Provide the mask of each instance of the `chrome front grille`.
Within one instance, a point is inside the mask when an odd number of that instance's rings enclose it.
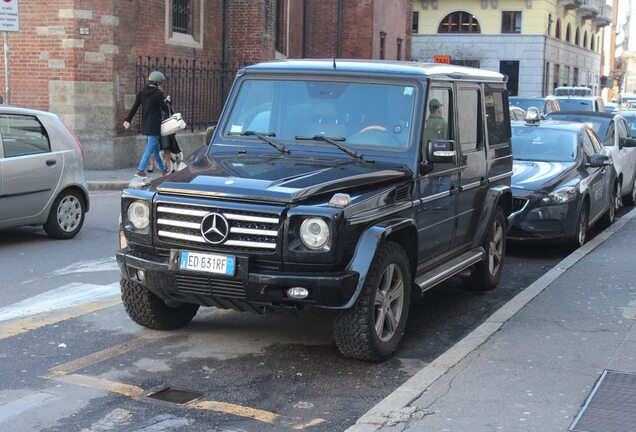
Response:
[[[188,246],[201,247],[205,245],[218,249],[252,251],[272,251],[276,249],[281,223],[279,215],[267,213],[253,212],[231,209],[159,202],[156,206],[156,229],[158,238],[163,241]],[[201,233],[201,227],[202,219],[210,213],[218,213],[224,216],[229,226],[229,233],[225,241],[219,244],[208,243]]]

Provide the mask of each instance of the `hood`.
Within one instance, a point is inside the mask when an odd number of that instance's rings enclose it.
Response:
[[[575,167],[575,162],[550,162],[528,161],[513,161],[513,174],[511,187],[514,189],[537,190],[559,182],[571,172]]]
[[[360,189],[410,178],[411,174],[407,167],[372,163],[351,159],[327,159],[323,157],[296,157],[288,155],[238,155],[234,153],[226,155],[207,155],[198,159],[194,164],[170,176],[163,178],[162,182],[152,185],[158,193],[263,201],[269,202],[292,203],[306,199],[345,190]]]
[[[147,97],[157,92],[161,92],[161,90],[157,87],[149,85],[147,85],[141,90],[142,96]]]

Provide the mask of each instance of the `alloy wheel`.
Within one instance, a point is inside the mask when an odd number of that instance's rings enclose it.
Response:
[[[587,216],[588,218],[587,212],[585,208],[582,208],[582,213],[579,219],[579,223],[577,235],[578,245],[581,246],[585,243],[587,228]]]
[[[386,342],[390,340],[397,330],[403,313],[405,290],[404,278],[400,268],[396,263],[391,263],[386,268],[381,277],[376,291],[375,304],[375,330],[378,337],[382,342]]]
[[[498,271],[502,261],[504,244],[504,230],[499,220],[495,219],[492,229],[491,236],[489,243],[488,258],[488,269],[491,275],[495,275]]]

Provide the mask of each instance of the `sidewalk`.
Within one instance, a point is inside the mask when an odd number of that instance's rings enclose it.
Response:
[[[636,431],[636,374],[636,303],[636,210],[632,210],[609,228],[564,260],[494,314],[489,319],[447,352],[425,367],[398,389],[360,418],[347,432],[385,431],[390,432],[450,431],[465,432],[508,431],[567,431],[577,419],[576,430],[589,432]],[[583,416],[577,417],[593,389],[595,395]],[[622,372],[617,374],[610,372],[600,386],[595,386],[604,370]]]
[[[130,181],[134,176],[136,168],[123,168],[125,169],[101,170],[84,170],[85,177],[87,181],[90,190],[122,190],[127,187]],[[160,172],[156,171],[148,174],[150,178],[156,178],[161,176]]]

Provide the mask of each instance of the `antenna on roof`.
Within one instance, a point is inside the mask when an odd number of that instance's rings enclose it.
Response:
[[[336,70],[336,60],[334,56],[333,61],[333,69]]]

